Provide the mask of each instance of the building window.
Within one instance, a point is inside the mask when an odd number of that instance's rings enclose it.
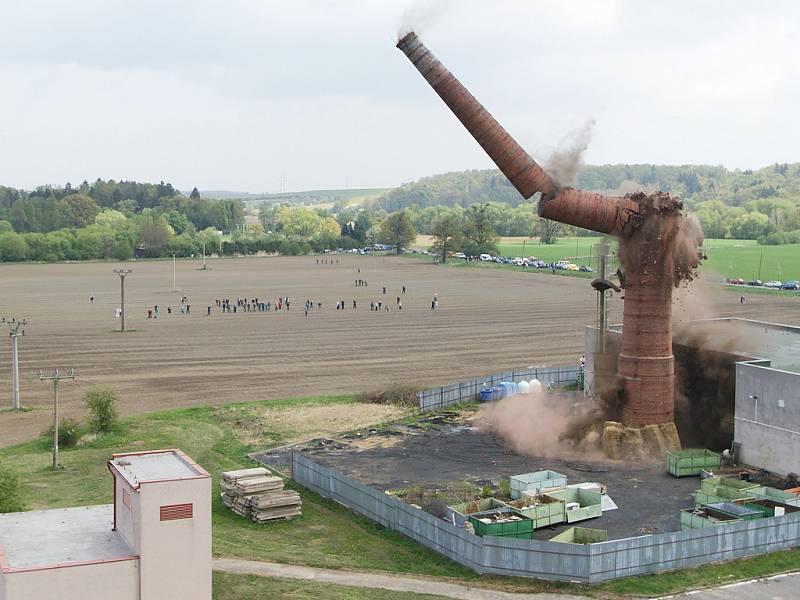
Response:
[[[189,503],[184,504],[166,505],[160,507],[160,521],[166,521],[184,519],[191,519],[193,516],[193,504]]]

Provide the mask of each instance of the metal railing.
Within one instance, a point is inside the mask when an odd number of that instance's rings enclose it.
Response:
[[[517,383],[537,379],[545,386],[551,385],[556,386],[574,384],[579,382],[580,368],[576,366],[559,366],[555,367],[534,367],[526,369],[503,372],[444,386],[424,390],[417,393],[419,411],[423,412],[440,409],[453,405],[481,400],[481,392],[485,387],[492,388],[502,382],[512,382]]]

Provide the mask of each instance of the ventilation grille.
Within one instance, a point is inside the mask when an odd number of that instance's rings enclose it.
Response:
[[[166,521],[184,519],[189,519],[193,517],[193,504],[188,503],[186,504],[166,505],[160,507],[160,521]]]

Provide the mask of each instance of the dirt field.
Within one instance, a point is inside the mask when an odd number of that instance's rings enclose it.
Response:
[[[119,299],[119,281],[112,263],[0,266],[0,316],[29,318],[25,337],[20,339],[22,403],[32,411],[15,414],[0,411],[0,446],[26,439],[44,430],[49,422],[52,386],[37,379],[37,369],[75,368],[77,381],[61,383],[62,413],[81,417],[80,394],[90,384],[110,384],[121,390],[123,415],[203,404],[360,391],[403,380],[431,386],[517,367],[575,362],[583,349],[583,327],[595,321],[595,295],[587,280],[493,269],[455,269],[398,257],[364,257],[348,255],[338,257],[339,265],[317,265],[315,257],[252,258],[209,261],[210,271],[198,271],[199,261],[177,262],[177,284],[189,298],[192,315],[166,314],[166,305],[178,306],[180,293],[172,291],[172,262],[138,262],[126,282],[127,325],[137,331],[123,334],[112,331],[120,325],[113,315]],[[708,295],[718,316],[735,315],[800,324],[798,298],[751,294],[742,306],[735,294],[711,287]],[[257,297],[274,301],[279,295],[291,298],[290,312],[220,314],[215,308],[211,318],[205,314],[216,298]],[[10,406],[10,343],[0,342],[0,406]],[[370,312],[369,300],[389,301],[393,312]],[[302,307],[306,297],[324,304],[304,317]],[[393,305],[402,284],[409,286],[400,312]],[[621,302],[614,301],[610,322],[620,321]],[[146,309],[159,304],[159,319],[147,320]],[[434,312],[429,309],[434,293],[438,294],[440,309]],[[354,287],[355,278],[367,279],[369,287]],[[347,310],[335,311],[336,300],[345,300]]]

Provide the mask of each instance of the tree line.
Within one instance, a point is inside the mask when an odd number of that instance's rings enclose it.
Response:
[[[588,166],[577,176],[576,187],[604,193],[619,195],[639,190],[650,191],[662,190],[682,198],[689,210],[696,214],[708,238],[754,239],[764,244],[800,243],[800,163],[790,164],[774,164],[759,170],[729,170],[720,166],[698,166],[618,165]],[[431,233],[431,225],[452,211],[463,211],[471,205],[489,203],[497,232],[501,235],[516,236],[529,235],[532,230],[546,228],[535,216],[535,205],[523,199],[498,170],[474,170],[422,178],[417,182],[405,184],[381,196],[375,206],[388,211],[407,210],[415,226],[420,232]]]

